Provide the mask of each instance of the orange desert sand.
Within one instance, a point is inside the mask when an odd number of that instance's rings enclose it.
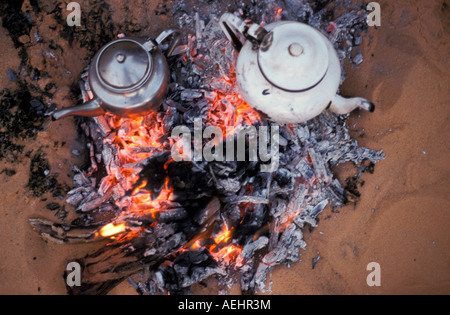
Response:
[[[355,111],[348,122],[352,137],[357,138],[361,146],[384,151],[387,158],[376,165],[374,174],[363,174],[364,186],[360,188],[361,198],[356,204],[349,204],[334,214],[329,207],[321,214],[319,226],[311,233],[305,230],[306,251],[302,251],[302,262],[288,266],[277,266],[270,277],[273,294],[450,294],[450,288],[450,72],[450,8],[447,0],[411,0],[393,1],[381,0],[382,26],[370,29],[364,37],[362,48],[365,61],[357,68],[347,64],[347,79],[342,87],[342,95],[361,96],[373,101],[377,107],[374,113]],[[62,275],[68,262],[93,252],[105,244],[83,245],[57,245],[45,242],[32,229],[26,219],[40,217],[55,220],[54,214],[45,208],[47,203],[35,198],[26,187],[29,174],[29,158],[12,165],[1,160],[0,169],[15,168],[15,176],[0,175],[0,243],[1,249],[0,272],[0,294],[66,294],[66,288]],[[71,185],[70,166],[80,162],[70,153],[74,149],[82,150],[83,144],[78,141],[74,120],[69,118],[58,122],[46,122],[45,131],[39,133],[36,139],[25,141],[26,151],[44,146],[53,172],[59,174],[58,181]],[[65,77],[56,69],[49,69],[58,89],[53,101],[61,108],[73,105],[65,96],[70,86],[76,83],[88,57],[85,49],[64,47],[65,68],[74,75]],[[6,29],[0,27],[0,88],[16,89],[17,85],[9,80],[7,70],[19,68],[20,60]],[[369,287],[365,281],[370,272],[366,268],[372,261],[381,265],[381,287]],[[117,21],[122,15],[136,13],[137,19],[143,18],[138,8],[130,7],[126,14],[122,1],[107,1],[114,8]],[[160,21],[155,17],[142,34],[157,35],[168,22],[163,16]],[[357,172],[351,165],[343,165],[335,170],[341,181]],[[111,294],[135,294],[134,290],[126,281],[111,292]],[[197,294],[218,294],[213,280],[207,288],[196,286],[193,291]],[[27,47],[30,58],[35,58],[40,48],[31,41]],[[312,270],[312,261],[320,253],[321,259]],[[64,147],[52,147],[55,142],[68,142]],[[239,287],[234,287],[230,293],[240,294]],[[45,32],[45,25],[39,25],[40,33]],[[58,0],[64,6],[69,2]],[[23,9],[30,4],[25,0]]]

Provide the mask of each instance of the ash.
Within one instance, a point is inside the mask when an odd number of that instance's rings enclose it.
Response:
[[[113,140],[134,132],[131,121],[107,115],[91,119],[83,119],[80,125],[87,137],[87,148],[90,153],[90,167],[86,171],[75,167],[74,189],[68,193],[67,203],[74,205],[81,214],[77,224],[91,225],[101,213],[114,218],[101,223],[118,221],[127,223],[127,234],[117,237],[111,244],[139,261],[138,280],[126,277],[140,294],[188,294],[193,284],[202,283],[214,275],[226,288],[238,281],[244,293],[265,292],[268,274],[276,265],[300,262],[300,249],[306,250],[302,231],[307,227],[317,227],[319,214],[328,206],[335,208],[341,207],[347,202],[345,191],[333,173],[332,168],[347,161],[359,166],[368,161],[375,163],[385,158],[382,152],[360,147],[357,141],[350,137],[346,121],[349,116],[339,116],[327,111],[318,117],[302,124],[292,125],[277,125],[265,119],[234,119],[236,130],[252,123],[256,125],[278,126],[280,131],[280,162],[278,170],[272,173],[260,173],[261,162],[190,162],[170,163],[171,130],[178,125],[186,125],[194,132],[194,119],[202,118],[204,127],[211,123],[211,114],[219,103],[236,118],[236,108],[229,99],[222,100],[221,96],[233,95],[240,102],[238,87],[232,76],[237,55],[218,26],[219,16],[201,14],[190,10],[183,1],[175,1],[172,10],[177,24],[190,31],[185,44],[177,47],[175,54],[169,61],[172,73],[169,96],[159,112],[144,117],[137,129],[162,130],[157,146],[134,146],[131,154],[136,163],[125,162],[118,156],[122,147]],[[349,2],[288,0],[284,1],[253,1],[239,4],[236,13],[243,18],[268,24],[278,20],[296,20],[305,22],[323,31],[334,44],[342,60],[352,57],[352,50],[361,43],[365,25],[366,12],[357,7],[349,8]],[[132,193],[138,186],[151,194],[156,215],[150,216],[128,211],[132,207],[138,206]],[[85,74],[80,84],[85,102],[91,96]],[[140,179],[132,186],[123,171],[128,170]],[[174,194],[167,194],[167,177]],[[241,116],[250,117],[251,108]],[[145,159],[135,158],[141,154],[147,154]],[[344,11],[338,18],[334,16],[339,10]],[[357,55],[357,61],[362,63],[362,56]]]

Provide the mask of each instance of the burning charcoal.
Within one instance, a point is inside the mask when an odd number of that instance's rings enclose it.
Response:
[[[267,224],[269,219],[268,215],[270,213],[264,205],[258,205],[251,207],[252,211],[245,211],[244,217],[240,218],[239,225],[236,229],[235,236],[234,236],[237,241],[241,243],[246,241],[248,239],[253,237],[261,228]]]
[[[306,249],[306,244],[303,240],[303,234],[299,228],[294,224],[292,224],[286,229],[276,247],[269,252],[258,266],[255,276],[255,285],[259,288],[261,292],[265,292],[265,283],[267,275],[273,267],[281,263],[290,261],[291,262],[297,262],[299,255],[299,249]]]
[[[188,50],[188,46],[186,45],[179,45],[181,46],[177,46],[172,53],[173,56],[181,55],[185,54]]]
[[[189,262],[195,265],[198,265],[211,259],[211,257],[206,249],[203,248],[203,249],[188,252]]]
[[[294,180],[293,177],[292,173],[286,169],[283,168],[279,168],[276,173],[273,179],[279,187],[287,187],[287,189],[293,189]]]
[[[190,110],[186,112],[185,113],[183,116],[184,121],[188,124],[193,124],[195,119],[204,116],[205,110],[204,108],[197,106],[195,106]]]
[[[224,193],[237,193],[241,188],[241,182],[237,180],[232,178],[227,178],[229,179],[221,179],[217,180],[216,184],[218,189],[222,191]]]
[[[278,198],[272,200],[271,205],[271,211],[270,209],[271,215],[272,217],[277,218],[281,216],[282,214],[286,212],[287,204],[287,202]]]
[[[131,152],[134,154],[138,154],[149,153],[157,152],[161,149],[159,147],[151,146],[142,146],[140,147],[135,147],[131,148]]]
[[[265,198],[252,196],[237,196],[233,197],[226,197],[222,199],[223,202],[231,204],[247,203],[258,204],[268,204],[269,202],[269,200]]]
[[[118,208],[109,203],[105,203],[107,204],[102,204],[99,208],[100,211],[103,212],[115,212],[117,209]]]
[[[182,208],[178,209],[173,209],[159,212],[159,216],[158,221],[163,223],[180,221],[187,218],[188,214],[186,210]]]
[[[194,20],[195,18],[195,24],[197,41],[200,42],[202,41],[202,34],[203,30],[205,27],[205,22],[199,18],[201,17],[197,11],[195,14]]]
[[[317,155],[314,149],[309,149],[308,152],[309,156],[311,159],[315,170],[317,175],[320,179],[325,180],[327,179],[327,173],[325,165],[323,160],[319,153]]]
[[[176,273],[176,277],[181,280],[179,283],[181,288],[188,288],[194,284],[206,279],[215,274],[225,275],[225,271],[222,269],[217,267],[217,264],[209,252],[209,251],[204,248],[194,251],[189,251],[178,256],[174,262],[174,266],[173,268]]]
[[[156,273],[161,275],[160,277],[160,281],[157,282],[162,286],[162,290],[165,292],[169,292],[173,295],[174,294],[181,294],[185,293],[180,286],[180,284],[178,280],[177,274],[173,267],[168,265],[161,265]]]
[[[217,92],[211,91],[203,91],[204,95],[204,98],[209,102],[214,102],[217,97]]]
[[[206,196],[210,196],[214,190],[213,181],[209,173],[201,169],[195,169],[191,162],[179,162],[169,164],[167,170],[173,189],[174,188],[176,197],[175,201],[184,200],[193,200],[202,198]]]
[[[94,197],[89,197],[85,199],[91,199],[88,201],[83,201],[78,208],[81,212],[88,212],[99,208],[100,207],[109,200],[111,196],[109,195],[103,196],[95,195],[95,199]]]
[[[241,209],[238,205],[234,204],[225,204],[221,212],[221,216],[223,217],[223,220],[227,222],[227,225],[231,226],[235,226],[239,225],[242,220],[242,213]],[[216,226],[219,226],[216,221]]]
[[[176,108],[179,112],[184,113],[185,113],[189,110],[188,109],[184,107],[180,104],[170,99],[166,100],[166,102],[168,106]]]
[[[88,187],[82,186],[84,187],[80,187],[73,189],[66,194],[69,196],[71,196],[84,193],[85,194],[89,194],[93,192],[93,188],[89,186]]]
[[[225,177],[229,177],[230,175],[231,174],[236,172],[237,170],[237,163],[229,163],[217,162],[212,165],[212,168],[217,176]]]
[[[197,90],[184,90],[183,92],[182,90],[180,97],[182,101],[186,101],[191,102],[197,99],[199,99],[203,97],[203,93],[201,91]]]
[[[98,127],[98,129],[101,133],[103,137],[107,137],[111,132],[111,128],[109,126],[107,122],[103,116],[99,116],[93,118]]]
[[[220,207],[221,209],[221,204],[218,198],[217,197],[213,197],[212,199],[204,209],[196,214],[193,219],[199,226],[206,226],[207,223],[210,222],[214,221],[217,217],[219,213]]]
[[[321,202],[316,206],[315,207],[309,215],[310,217],[315,219],[326,207],[328,204],[329,203],[328,200],[325,200]]]
[[[85,177],[82,173],[78,173],[80,174],[76,174],[73,179],[74,185],[75,187],[86,186],[91,186],[91,184],[92,184],[90,180]]]
[[[80,228],[63,225],[51,222],[51,221],[43,219],[28,219],[29,223],[32,225],[33,229],[40,233],[42,237],[46,240],[51,241],[57,244],[74,244],[91,243],[100,241],[103,239],[100,239],[95,236],[95,232],[98,228],[86,227]],[[63,208],[59,210],[57,214],[63,219],[65,211],[63,206]]]
[[[240,255],[240,256],[244,263],[249,259],[254,256],[255,252],[267,246],[269,242],[269,238],[262,236],[257,239],[257,240],[250,243],[245,246],[244,247]]]
[[[310,137],[310,133],[309,128],[305,126],[305,127],[298,126],[296,129],[297,130],[297,134],[301,142],[305,143],[306,142],[307,142]]]
[[[164,167],[170,157],[170,153],[163,153],[161,154],[156,154],[151,157],[144,162],[144,168],[139,176],[139,180],[136,184],[134,188],[142,186],[151,192],[153,200],[158,196],[162,189],[166,180],[167,175]]]
[[[279,135],[279,145],[282,147],[286,147],[288,144],[288,140],[285,139],[287,138],[282,137],[284,136]]]
[[[170,132],[173,128],[181,123],[181,118],[178,113],[177,108],[173,107],[169,107],[169,108],[166,113],[166,114],[163,119],[163,125],[166,132]]]
[[[310,225],[311,227],[311,231],[318,226],[318,219],[316,219],[320,209],[322,209],[323,205],[323,203],[320,204],[314,208],[310,206],[308,206],[306,210],[299,215],[295,217],[293,222],[300,228],[303,229],[306,223]],[[326,199],[325,204],[328,204],[328,201]]]

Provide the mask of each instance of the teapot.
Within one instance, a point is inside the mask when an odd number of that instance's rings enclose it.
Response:
[[[328,109],[338,114],[347,114],[357,108],[361,108],[373,112],[376,106],[364,98],[345,98],[337,94],[341,79],[341,65],[336,51],[330,41],[318,30],[306,24],[298,22],[286,21],[276,22],[263,27],[256,24],[249,25],[233,14],[227,13],[220,18],[220,26],[239,54],[236,67],[237,81],[244,99],[255,109],[265,114],[272,120],[279,123],[287,124],[304,122],[317,116],[323,111]],[[246,39],[245,43],[241,42],[242,37]]]
[[[169,80],[170,76],[167,61],[159,46],[170,38],[173,42],[169,45],[167,56],[171,55],[180,38],[179,30],[168,29],[155,39],[147,41],[135,38],[121,38],[113,41],[103,47],[95,56],[89,68],[89,83],[94,96],[92,100],[82,105],[56,111],[53,116],[55,120],[74,115],[93,117],[102,115],[109,112],[118,116],[129,118],[134,118],[146,115],[150,110],[157,110],[162,103],[168,92]]]

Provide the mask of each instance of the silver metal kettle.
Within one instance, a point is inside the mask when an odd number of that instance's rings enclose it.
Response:
[[[146,41],[134,38],[123,38],[112,41],[101,49],[95,56],[89,68],[89,83],[94,96],[92,100],[82,105],[56,111],[52,117],[57,120],[72,115],[93,117],[102,115],[109,112],[121,117],[134,118],[146,115],[149,111],[158,109],[167,95],[170,76],[166,58],[158,46],[171,38],[171,42],[166,56],[170,56],[180,39],[179,31],[172,29],[165,31],[155,40]]]

